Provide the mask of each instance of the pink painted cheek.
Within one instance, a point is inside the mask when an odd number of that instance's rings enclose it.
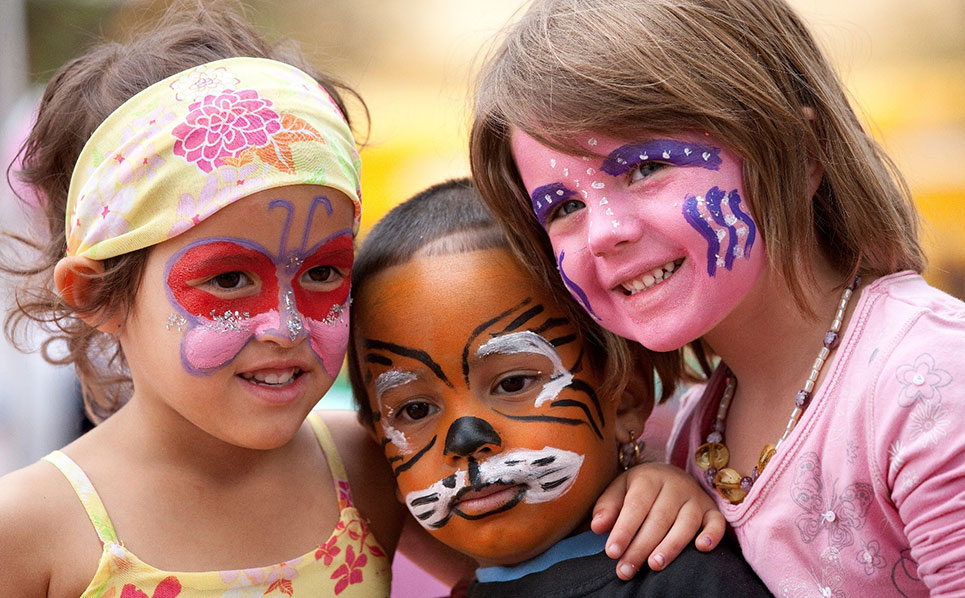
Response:
[[[241,350],[253,336],[252,332],[248,330],[231,331],[227,332],[213,329],[203,326],[198,326],[186,331],[182,344],[182,361],[187,371],[196,374],[203,374],[223,366],[235,358]]]
[[[311,349],[319,358],[326,372],[333,378],[337,376],[342,365],[347,348],[349,333],[349,321],[348,310],[343,310],[335,318],[322,321],[306,318],[307,326],[310,336]]]

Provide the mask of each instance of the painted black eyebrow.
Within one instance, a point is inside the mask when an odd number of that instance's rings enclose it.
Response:
[[[441,367],[424,351],[373,339],[363,339],[363,347],[366,349],[379,350],[383,350],[416,360],[422,363],[428,368],[444,383],[451,388],[455,386],[449,381]]]

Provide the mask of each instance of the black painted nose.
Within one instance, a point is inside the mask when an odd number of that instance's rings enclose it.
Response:
[[[474,454],[486,445],[491,445],[497,447],[501,446],[501,438],[489,423],[484,420],[474,417],[461,417],[452,423],[447,433],[444,450],[444,454],[454,454],[458,456],[468,457]]]

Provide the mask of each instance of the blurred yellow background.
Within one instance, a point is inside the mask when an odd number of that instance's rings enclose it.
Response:
[[[360,92],[371,112],[371,124],[363,154],[364,232],[388,209],[423,188],[445,178],[467,174],[468,92],[476,65],[499,30],[525,2],[521,0],[452,1],[436,0],[249,0],[248,15],[268,38],[292,37],[320,69],[334,73]],[[937,285],[965,299],[965,101],[965,3],[961,0],[790,0],[810,24],[851,91],[861,113],[906,174],[926,223],[925,240],[930,263],[926,276]],[[64,60],[78,53],[98,36],[121,37],[136,23],[163,10],[172,0],[5,0],[6,34],[11,30],[11,6],[19,4],[29,82],[40,85]],[[355,110],[356,123],[364,134],[364,118]]]

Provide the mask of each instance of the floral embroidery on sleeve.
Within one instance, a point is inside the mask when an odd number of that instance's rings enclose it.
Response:
[[[949,372],[936,366],[934,358],[929,354],[925,353],[916,358],[913,364],[905,364],[898,367],[896,373],[897,378],[903,387],[898,398],[899,406],[908,407],[920,400],[941,402],[941,393],[939,389],[950,384],[952,378]]]

